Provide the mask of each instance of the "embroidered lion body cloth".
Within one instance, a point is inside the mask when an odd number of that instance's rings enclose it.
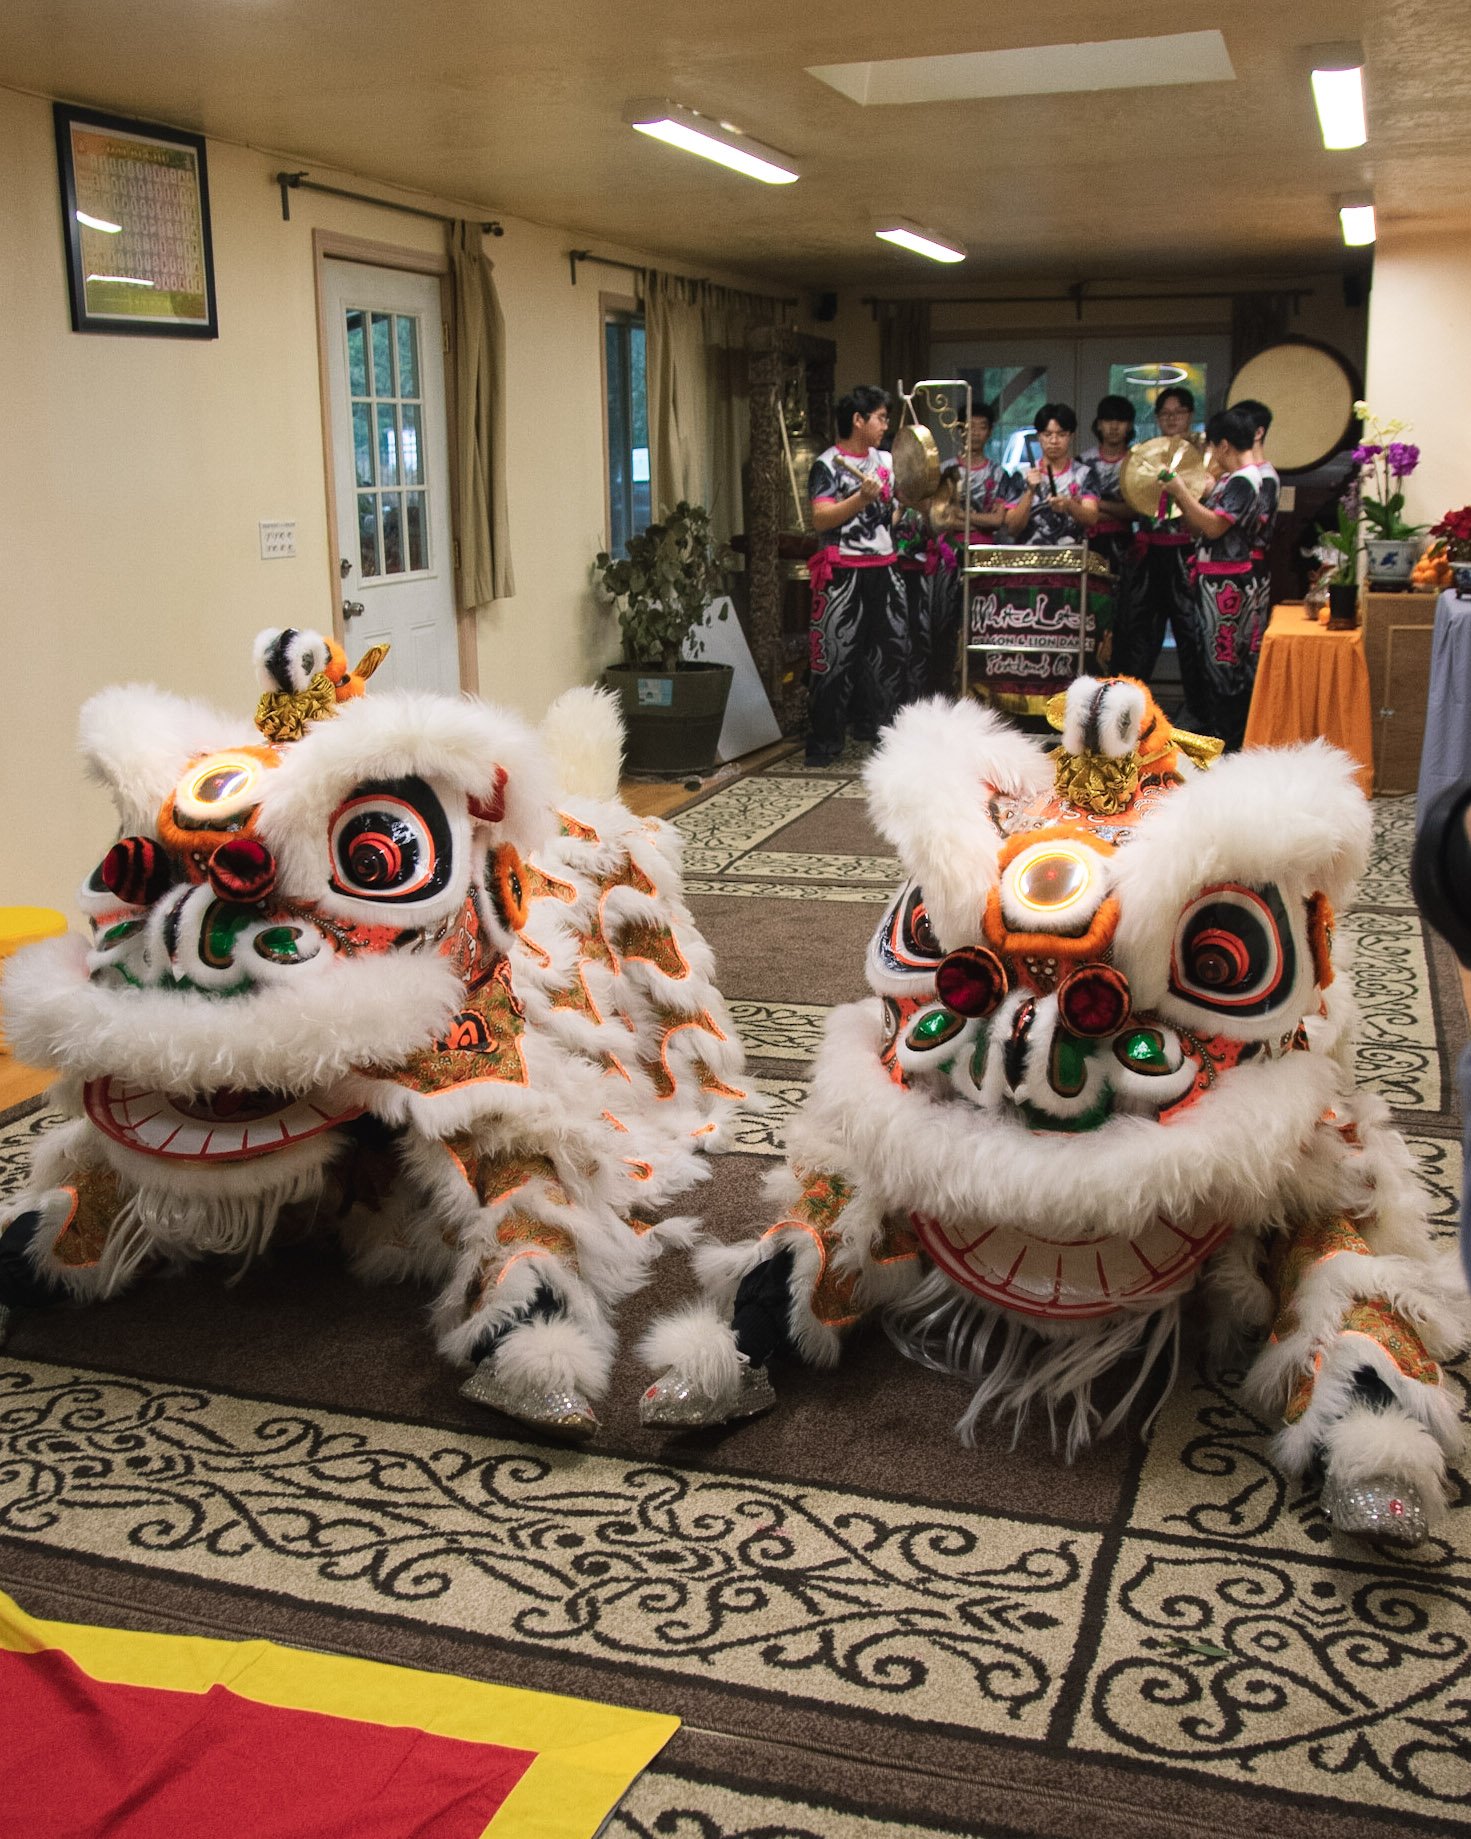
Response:
[[[20,1055],[63,1074],[54,1095],[67,1120],[42,1141],[30,1190],[10,1209],[0,1248],[0,1310],[111,1294],[156,1259],[258,1253],[277,1232],[331,1226],[365,1275],[427,1275],[442,1282],[435,1327],[445,1354],[477,1365],[474,1396],[572,1435],[587,1433],[613,1357],[613,1310],[642,1281],[661,1244],[692,1237],[693,1221],[658,1216],[693,1179],[742,1094],[740,1047],[712,978],[711,955],[682,902],[676,833],[616,802],[621,731],[614,705],[598,691],[572,691],[551,711],[540,738],[512,716],[475,701],[402,692],[363,696],[361,682],[319,666],[337,648],[295,632],[262,634],[260,734],[204,708],[140,686],[103,692],[83,712],[83,753],[116,802],[123,834],[82,890],[93,942],[68,937],[18,954],[4,981],[6,1027]]]
[[[844,1329],[876,1307],[905,1352],[972,1381],[963,1439],[990,1408],[1020,1420],[1034,1403],[1065,1424],[1068,1453],[1122,1422],[1157,1360],[1175,1352],[1182,1298],[1202,1286],[1218,1326],[1261,1340],[1249,1383],[1282,1424],[1280,1456],[1297,1473],[1317,1458],[1356,1499],[1387,1476],[1406,1524],[1435,1511],[1460,1419],[1437,1363],[1466,1339],[1465,1297],[1449,1261],[1435,1258],[1409,1156],[1379,1100],[1355,1093],[1349,1071],[1355,1013],[1346,978],[1333,975],[1333,909],[1347,900],[1368,856],[1371,817],[1345,758],[1324,744],[1235,755],[1198,770],[1220,747],[1173,731],[1139,683],[1080,679],[1053,712],[1063,743],[1054,754],[978,706],[923,703],[903,711],[867,767],[874,822],[898,851],[906,879],[873,938],[866,965],[873,996],[832,1014],[807,1107],[792,1129],[777,1223],[744,1245],[696,1250],[708,1301],[654,1326],[645,1347],[669,1372],[645,1397],[647,1420],[722,1417],[772,1353],[835,1361]],[[1092,1403],[1093,1381],[1128,1360],[1135,1380],[1106,1418]]]

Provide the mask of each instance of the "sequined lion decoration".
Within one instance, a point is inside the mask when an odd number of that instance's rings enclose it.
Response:
[[[1322,1465],[1325,1507],[1337,1527],[1392,1544],[1417,1544],[1442,1506],[1447,1458],[1461,1438],[1458,1402],[1438,1363],[1467,1340],[1466,1292],[1452,1260],[1436,1256],[1408,1152],[1379,1099],[1355,1090],[1350,1072],[1356,1015],[1346,976],[1334,976],[1333,921],[1367,863],[1371,816],[1344,756],[1322,743],[1213,758],[1220,745],[1174,732],[1141,683],[1079,679],[1052,711],[1063,741],[1055,753],[974,704],[923,703],[903,710],[866,769],[870,809],[908,876],[873,937],[865,967],[873,995],[831,1015],[808,1106],[791,1131],[776,1224],[743,1245],[698,1248],[704,1301],[655,1324],[645,1354],[663,1373],[642,1401],[647,1423],[723,1421],[774,1402],[767,1361],[788,1352],[820,1364],[836,1361],[845,1331],[871,1310],[913,1359],[964,1377],[974,1389],[958,1428],[966,1443],[989,1410],[1019,1424],[1034,1405],[1062,1429],[1067,1454],[1120,1427],[1154,1373],[1178,1355],[1183,1300],[1196,1292],[1217,1332],[1250,1343],[1249,1397],[1280,1425],[1274,1451],[1292,1476]],[[1093,1402],[1094,1381],[1122,1366],[1107,1413]]]
[[[53,1097],[66,1119],[40,1141],[31,1186],[0,1217],[0,1334],[14,1310],[113,1296],[149,1266],[215,1254],[254,1257],[279,1233],[331,1227],[363,1275],[437,1280],[436,1340],[450,1360],[472,1366],[467,1396],[569,1438],[592,1434],[615,1348],[614,1314],[666,1243],[689,1241],[696,1222],[667,1212],[742,1099],[740,1046],[713,981],[712,957],[682,901],[676,833],[630,814],[615,798],[623,734],[614,702],[602,691],[572,691],[553,707],[539,737],[512,715],[473,700],[400,692],[364,694],[377,654],[349,672],[339,647],[312,632],[262,633],[257,732],[210,709],[139,685],[100,693],[82,714],[82,751],[116,803],[122,832],[81,892],[93,939],[61,938],[16,954],[3,984],[7,1033],[24,1059],[60,1070]]]

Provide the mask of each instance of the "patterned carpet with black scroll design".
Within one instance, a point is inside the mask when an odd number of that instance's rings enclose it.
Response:
[[[328,1246],[283,1248],[228,1288],[218,1268],[152,1280],[103,1309],[20,1318],[0,1362],[0,1584],[38,1616],[290,1642],[677,1713],[685,1726],[612,1819],[615,1839],[877,1839],[946,1834],[1116,1839],[1261,1830],[1326,1839],[1464,1830],[1471,1789],[1471,1492],[1460,1475],[1451,1533],[1405,1564],[1332,1540],[1312,1491],[1291,1487],[1267,1459],[1267,1433],[1226,1380],[1186,1371],[1149,1447],[1121,1438],[1066,1468],[1041,1432],[963,1452],[951,1436],[961,1389],[902,1361],[876,1331],[855,1342],[837,1374],[782,1373],[778,1411],[729,1430],[662,1441],[638,1428],[635,1399],[647,1375],[625,1358],[599,1440],[581,1453],[540,1442],[465,1403],[429,1344],[421,1293],[358,1288]],[[712,942],[767,1110],[748,1115],[699,1200],[713,1231],[734,1238],[765,1218],[761,1192],[829,1007],[860,993],[862,953],[896,868],[868,823],[852,755],[819,772],[789,757],[682,812],[690,902]],[[1378,804],[1374,861],[1357,907],[1342,917],[1365,1021],[1358,1074],[1394,1107],[1450,1233],[1462,1176],[1452,1068],[1467,1031],[1454,960],[1420,928],[1406,881],[1412,802]],[[0,1125],[0,1186],[13,1189],[51,1115],[42,1107]],[[628,1337],[690,1284],[679,1255],[627,1317]]]

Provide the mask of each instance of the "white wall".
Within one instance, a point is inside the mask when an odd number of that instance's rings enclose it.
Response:
[[[1413,425],[1406,438],[1421,447],[1421,465],[1406,483],[1406,511],[1410,522],[1434,523],[1446,511],[1471,503],[1471,233],[1443,231],[1432,236],[1381,223],[1370,303],[1366,398],[1380,420],[1401,419]]]
[[[9,352],[4,408],[9,437],[0,449],[0,621],[6,692],[0,722],[0,799],[10,844],[0,857],[0,904],[52,905],[73,917],[75,889],[113,837],[111,804],[84,781],[74,748],[79,705],[100,686],[139,678],[247,714],[255,707],[250,641],[264,624],[332,627],[332,578],[329,572],[312,251],[313,227],[420,250],[444,247],[438,223],[299,191],[284,223],[273,172],[308,163],[210,141],[208,159],[220,337],[212,342],[71,333],[51,110],[40,98],[0,89],[0,226]],[[631,292],[632,278],[613,269],[586,267],[571,287],[565,250],[589,240],[502,216],[505,236],[487,240],[506,326],[510,513],[517,596],[479,614],[481,693],[537,717],[564,687],[589,680],[617,651],[617,623],[591,590],[590,564],[606,539],[599,291]],[[261,562],[256,524],[267,517],[296,520],[296,559]],[[370,192],[382,186],[313,168],[320,180]],[[600,252],[640,260],[639,253],[601,244]]]

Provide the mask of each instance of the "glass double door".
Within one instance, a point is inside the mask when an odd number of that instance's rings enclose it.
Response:
[[[1196,426],[1222,404],[1229,381],[1229,340],[1226,336],[1185,334],[1154,337],[1102,335],[1074,338],[949,342],[936,343],[930,356],[934,375],[967,378],[976,401],[994,403],[998,414],[988,455],[1009,470],[1024,468],[1036,458],[1035,417],[1045,403],[1065,402],[1075,410],[1080,424],[1074,447],[1079,453],[1092,445],[1091,426],[1099,399],[1108,393],[1126,396],[1135,407],[1137,439],[1154,435],[1153,404],[1157,393],[1171,384],[1185,384],[1196,398]]]

